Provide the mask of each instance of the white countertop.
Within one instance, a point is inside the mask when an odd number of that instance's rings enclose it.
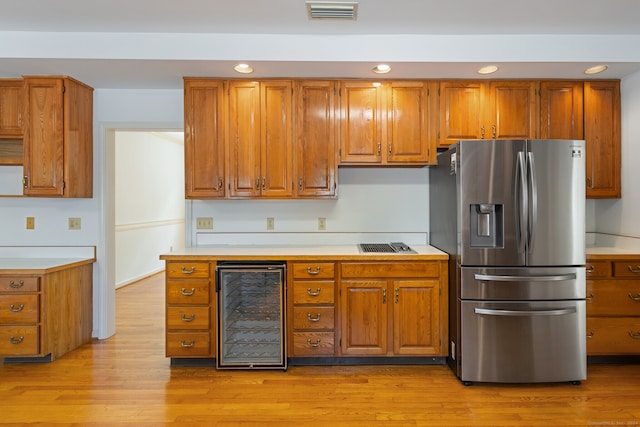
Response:
[[[640,257],[640,239],[631,237],[594,233],[587,233],[587,243],[586,252],[587,256],[591,255],[612,256],[636,256]]]
[[[95,246],[77,247],[68,246],[60,247],[56,247],[34,246],[30,247],[12,246],[0,246],[0,274],[41,274],[61,269],[67,268],[73,265],[78,265],[92,263],[96,261],[96,251]]]
[[[80,264],[95,261],[90,258],[0,258],[0,273],[4,273],[5,271],[26,270],[32,271],[32,270],[44,272],[61,268],[76,264]]]

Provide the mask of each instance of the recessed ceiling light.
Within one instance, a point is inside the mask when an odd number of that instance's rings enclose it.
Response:
[[[477,70],[477,73],[482,74],[490,74],[495,73],[498,69],[499,67],[495,65],[490,65],[481,68]]]
[[[254,71],[252,67],[250,65],[243,63],[239,63],[241,64],[237,64],[234,66],[234,70],[240,73],[247,74],[251,73]]]
[[[585,74],[595,74],[600,73],[604,71],[609,67],[605,65],[597,65],[599,66],[594,66],[589,68],[584,71]]]
[[[391,71],[391,67],[389,65],[385,64],[380,64],[376,66],[371,70],[375,73],[380,74],[390,73],[389,72]]]

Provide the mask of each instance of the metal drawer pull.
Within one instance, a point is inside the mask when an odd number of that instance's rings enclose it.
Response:
[[[595,332],[594,331],[590,331],[588,335],[585,337],[588,339],[593,339],[595,334]]]
[[[586,272],[589,273],[593,273],[595,271],[595,267],[591,264],[589,264],[586,268]]]
[[[634,300],[632,301],[640,302],[640,293],[637,294],[637,296],[633,296],[630,292],[628,295],[630,299]]]
[[[23,341],[24,337],[25,336],[21,336],[17,339],[14,338],[14,336],[10,336],[10,340],[11,344],[19,344]]]
[[[14,304],[11,304],[10,307],[10,311],[13,312],[19,312],[23,310],[24,306],[23,304],[20,304],[19,307],[15,307]]]
[[[181,316],[182,320],[186,322],[190,322],[194,320],[196,316],[195,317],[195,313],[192,313],[190,317],[186,317],[185,313],[182,313]]]
[[[632,330],[628,331],[631,338],[638,339],[640,339],[640,331],[638,331],[638,332],[634,334]]]
[[[640,265],[638,265],[635,269],[630,265],[628,265],[628,270],[633,273],[640,273]]]
[[[186,343],[185,340],[182,340],[181,343],[181,347],[186,348],[190,348],[194,346],[195,342],[195,340],[191,340],[191,342],[190,343]]]
[[[187,288],[182,288],[181,290],[181,294],[184,296],[190,296],[194,295],[195,291],[195,288],[191,288],[191,290],[190,292],[185,289]]]
[[[307,288],[307,292],[309,296],[314,296],[314,297],[319,295],[321,291],[321,288],[316,288],[318,289],[314,292],[311,291],[311,288]]]
[[[307,317],[309,321],[313,322],[317,322],[320,321],[321,315],[321,313],[316,313],[316,317],[314,318],[311,317],[311,313],[308,313]]]
[[[195,266],[192,266],[188,271],[183,265],[181,268],[182,273],[185,274],[191,274],[195,272]]]
[[[319,347],[320,345],[321,340],[319,339],[318,338],[314,344],[313,342],[312,344],[311,339],[307,339],[307,343],[309,347]]]
[[[540,282],[553,281],[576,280],[576,274],[570,273],[571,274],[561,275],[537,276],[525,276],[499,275],[495,275],[475,274],[474,277],[476,280],[487,281],[498,281],[502,282],[523,281]]]
[[[17,283],[13,280],[12,279],[9,283],[10,287],[16,289],[23,287],[24,283],[24,282],[25,281],[21,280]]]
[[[594,298],[594,294],[592,293],[586,297],[586,301],[588,302],[592,302]]]
[[[476,314],[492,315],[503,316],[540,316],[559,315],[572,314],[576,313],[576,307],[570,307],[558,309],[548,310],[512,310],[490,309],[476,308],[473,309]]]
[[[313,275],[318,275],[320,273],[321,269],[318,265],[315,269],[316,270],[312,270],[311,267],[307,267],[307,270],[308,274]]]

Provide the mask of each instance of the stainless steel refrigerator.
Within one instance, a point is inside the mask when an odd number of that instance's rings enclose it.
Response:
[[[585,144],[579,140],[471,140],[458,142],[438,155],[438,165],[430,169],[429,181],[430,203],[430,244],[450,254],[449,316],[450,322],[449,364],[460,380],[467,384],[474,382],[499,382],[514,383],[567,381],[578,383],[586,378],[585,251]]]

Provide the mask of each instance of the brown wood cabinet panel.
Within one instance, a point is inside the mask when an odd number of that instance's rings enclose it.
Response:
[[[485,86],[482,82],[475,81],[442,81],[440,85],[439,93],[440,103],[440,117],[438,147],[447,147],[459,140],[472,139],[481,139],[485,137],[484,118],[483,113],[487,96]]]
[[[312,306],[299,306],[293,308],[293,326],[295,330],[333,330],[335,322],[334,307]]]
[[[38,326],[26,326],[0,325],[0,354],[4,357],[29,356],[40,354],[40,335]]]
[[[637,278],[640,285],[640,260],[632,260],[630,261],[618,261],[614,262],[614,277],[620,277]]]
[[[587,305],[588,316],[640,316],[640,280],[636,281],[630,280],[588,280],[586,285]]]
[[[0,79],[0,138],[21,138],[24,133],[23,127],[24,123],[23,119],[24,115],[24,83],[22,79]]]
[[[587,260],[586,269],[587,279],[598,278],[604,278],[612,276],[612,263],[609,261],[599,261]]]
[[[311,281],[293,281],[293,304],[334,304],[335,285],[333,280],[315,280]]]
[[[39,291],[39,284],[40,280],[39,277],[17,276],[0,276],[0,292],[35,292]]]
[[[321,332],[314,331],[310,332],[294,332],[293,335],[291,353],[297,356],[333,356],[335,352],[335,339],[334,332]]]
[[[225,149],[226,113],[223,81],[210,79],[184,79],[184,121],[185,139],[184,143],[185,161],[185,197],[198,199],[219,198],[225,197],[225,163]]]
[[[182,280],[166,280],[166,300],[167,304],[176,305],[208,304],[210,300],[210,288],[208,280],[190,280],[186,281]]]
[[[542,81],[540,84],[540,139],[573,139],[580,140],[584,138],[583,133],[583,81]]]
[[[394,353],[398,355],[437,355],[441,354],[440,317],[440,310],[439,293],[440,285],[438,280],[397,280],[393,283]]]
[[[209,306],[167,306],[167,328],[173,330],[210,329],[210,323]]]
[[[386,159],[387,163],[401,163],[420,162],[427,163],[430,159],[429,130],[430,107],[428,82],[389,82],[388,87],[388,119],[386,145],[387,155]]]
[[[166,339],[166,355],[169,357],[176,357],[189,358],[200,357],[205,358],[211,356],[211,347],[210,334],[207,332],[168,332]]]
[[[591,317],[587,315],[587,354],[591,356],[604,355],[636,355],[640,354],[640,317]]]
[[[418,277],[422,278],[429,277],[433,278],[439,276],[440,270],[440,265],[436,262],[419,262],[402,261],[390,263],[370,262],[345,262],[341,264],[341,277],[348,278],[383,277],[387,278],[410,277]]]
[[[538,99],[536,95],[537,83],[530,81],[494,81],[489,84],[490,102],[489,116],[485,120],[486,133],[491,129],[490,136],[484,137],[495,139],[528,139],[537,137],[539,115],[538,110]]]
[[[378,83],[367,81],[345,81],[340,83],[340,112],[341,116],[340,127],[340,159],[341,163],[373,163],[373,164],[382,162],[382,141],[385,131],[385,119],[383,115],[384,104],[383,93],[383,87]]]
[[[335,270],[335,263],[319,262],[310,262],[308,263],[293,263],[292,267],[293,273],[293,277],[297,279],[323,279],[334,278]]]
[[[194,278],[209,278],[210,274],[210,266],[209,262],[201,261],[188,261],[184,262],[178,261],[166,262],[166,272],[167,278],[176,279],[183,278],[181,279]]]
[[[387,280],[349,280],[341,282],[341,323],[342,327],[341,342],[341,353],[345,355],[386,355],[388,339],[387,334],[389,321],[388,308],[388,302],[393,297],[387,293]]]
[[[620,146],[621,142],[620,117],[620,90],[619,81],[585,81],[584,86],[584,138],[586,142],[586,190],[588,198],[621,198],[620,170],[621,166],[621,159]]]
[[[0,295],[0,324],[22,324],[37,323],[39,319],[39,302],[37,294],[12,294],[8,295]]]

